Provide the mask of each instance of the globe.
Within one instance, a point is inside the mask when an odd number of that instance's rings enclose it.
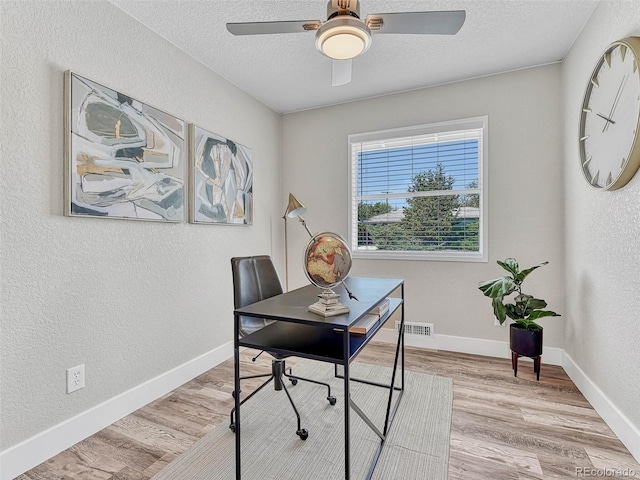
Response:
[[[351,252],[344,239],[335,233],[329,232],[322,232],[313,236],[306,247],[304,255],[304,269],[307,277],[311,283],[326,290],[330,290],[348,277],[352,266],[352,261]]]

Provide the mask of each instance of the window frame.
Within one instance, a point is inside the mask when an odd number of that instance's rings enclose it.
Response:
[[[352,251],[352,257],[356,259],[399,260],[451,261],[468,262],[488,262],[488,256],[488,117],[487,115],[420,125],[353,134],[348,136],[349,178],[348,212],[349,218],[348,241]],[[358,236],[358,172],[357,157],[354,153],[354,144],[415,136],[460,131],[469,129],[482,129],[482,144],[479,150],[478,182],[480,193],[479,250],[478,252],[424,251],[361,250],[357,248]],[[396,198],[401,194],[390,194],[388,198]],[[461,189],[458,194],[469,193]]]

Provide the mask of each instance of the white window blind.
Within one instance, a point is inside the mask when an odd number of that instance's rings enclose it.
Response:
[[[349,136],[351,152],[351,213],[350,240],[354,256],[376,258],[414,257],[457,260],[486,261],[486,216],[485,185],[487,120],[485,116],[471,119],[354,135]]]

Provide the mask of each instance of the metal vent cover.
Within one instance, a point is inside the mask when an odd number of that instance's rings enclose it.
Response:
[[[404,331],[405,335],[412,335],[425,337],[429,338],[433,338],[434,327],[432,323],[406,322],[404,324]],[[400,332],[400,322],[396,320],[395,324],[396,328],[396,332]]]

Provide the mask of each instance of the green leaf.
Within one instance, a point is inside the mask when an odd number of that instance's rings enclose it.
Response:
[[[498,320],[501,325],[503,324],[506,319],[506,308],[502,301],[502,298],[493,298],[492,302],[494,314]]]
[[[519,309],[522,314],[521,317],[525,317],[529,315],[532,311],[537,310],[543,309],[548,304],[543,300],[534,298],[533,296],[524,294],[520,294],[514,298],[514,300]]]
[[[506,309],[506,313],[511,319],[515,320],[522,319],[523,315],[522,316],[521,311],[516,305],[512,304],[506,304],[505,307]]]
[[[513,281],[510,277],[503,277],[491,280],[480,283],[478,288],[483,292],[485,296],[492,298],[501,298],[511,293],[515,288]]]
[[[512,274],[514,278],[518,275],[519,270],[519,266],[517,261],[513,258],[507,258],[504,262],[498,261],[497,262],[500,266]]]
[[[538,299],[531,297],[528,302],[527,308],[531,310],[539,310],[544,308],[547,306],[547,302],[541,299]]]
[[[549,317],[551,316],[555,317],[560,315],[555,312],[551,311],[536,310],[532,311],[528,317],[529,320],[533,320],[545,317]]]
[[[524,294],[520,294],[515,297],[514,301],[518,318],[523,318],[527,316],[529,310],[534,310],[528,308],[528,304],[529,300],[533,298],[532,296]]]
[[[523,271],[516,274],[516,278],[521,284],[524,280],[531,272],[540,267],[548,264],[550,262],[546,261],[530,268],[523,270]]]
[[[514,298],[514,302],[517,304],[521,304],[525,305],[533,298],[531,295],[523,294],[519,294]]]

